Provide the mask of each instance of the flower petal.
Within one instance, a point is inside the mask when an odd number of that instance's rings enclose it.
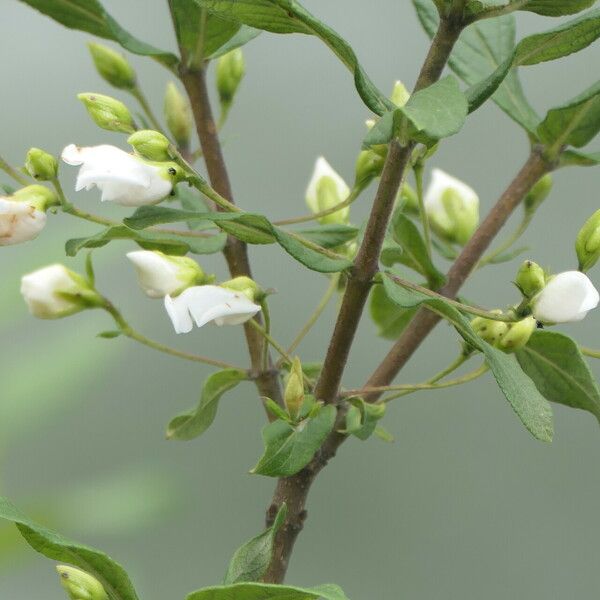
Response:
[[[188,333],[193,329],[193,322],[185,299],[181,296],[174,298],[168,295],[164,299],[165,308],[171,320],[177,334]]]

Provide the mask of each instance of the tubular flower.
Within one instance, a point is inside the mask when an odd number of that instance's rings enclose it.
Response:
[[[324,157],[319,157],[316,161],[312,177],[306,191],[306,202],[309,208],[314,214],[331,208],[337,204],[346,200],[350,193],[349,187],[340,175],[335,171]],[[318,221],[323,224],[344,224],[348,222],[349,214],[349,207],[345,207],[334,213],[319,218]]]
[[[146,295],[152,298],[162,298],[168,295],[174,296],[180,294],[184,289],[203,282],[206,278],[201,268],[193,259],[186,257],[170,256],[158,251],[139,250],[127,253],[127,257],[133,263],[137,273],[139,284]]]
[[[125,206],[139,206],[156,204],[170,194],[176,181],[178,171],[171,163],[151,164],[112,145],[103,145],[92,147],[81,147],[71,144],[64,149],[61,156],[63,161],[71,165],[81,166],[77,178],[75,190],[89,190],[96,186],[102,193],[101,200],[112,202]]]
[[[426,213],[433,229],[443,239],[463,245],[469,240],[479,223],[479,199],[475,191],[465,183],[453,177],[439,169],[433,169],[431,182],[425,194],[424,201]]]
[[[600,295],[588,277],[579,271],[567,271],[552,277],[543,289],[532,301],[532,311],[535,318],[542,323],[564,323],[581,321],[589,311],[597,307],[600,300]]]
[[[199,328],[212,321],[218,326],[242,324],[250,319],[262,309],[258,304],[255,304],[245,293],[213,285],[190,287],[184,291],[176,299],[168,295],[165,298],[165,307],[177,334],[191,332],[194,322]]]

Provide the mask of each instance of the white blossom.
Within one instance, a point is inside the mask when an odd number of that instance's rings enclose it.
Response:
[[[307,205],[314,214],[326,210],[347,199],[350,193],[350,189],[342,177],[335,171],[324,157],[319,157],[316,161],[312,176],[307,188],[305,197]],[[332,214],[320,218],[318,222],[325,223],[344,223],[348,221],[350,207],[345,207]]]
[[[103,145],[92,147],[81,147],[71,144],[64,149],[61,156],[63,161],[71,165],[81,165],[77,178],[75,190],[89,190],[96,186],[102,193],[100,199],[126,206],[138,206],[156,204],[169,195],[173,188],[173,180],[169,175],[167,167],[150,164],[137,157],[111,145]]]
[[[45,212],[30,203],[23,201],[19,201],[6,197],[0,197],[0,246],[16,244],[32,240],[37,237],[45,226],[47,218]]]
[[[260,306],[252,301],[244,293],[213,285],[204,285],[189,288],[183,291],[178,297],[174,298],[168,295],[165,298],[165,307],[175,329],[176,333],[187,333],[191,331],[195,322],[197,327],[201,327],[210,322],[214,322],[217,326],[242,324],[250,319],[261,310]]]
[[[589,278],[584,273],[577,271],[567,271],[552,277],[539,294],[533,299],[532,310],[534,317],[539,321],[545,323],[563,323],[581,321],[589,311],[597,307],[600,299],[599,293]]]

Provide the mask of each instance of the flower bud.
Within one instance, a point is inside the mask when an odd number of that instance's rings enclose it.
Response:
[[[127,257],[134,265],[140,286],[146,295],[152,298],[162,298],[167,295],[176,296],[183,292],[186,288],[212,282],[213,277],[207,277],[199,265],[193,259],[186,257],[170,256],[158,251],[139,250],[127,253]]]
[[[357,159],[355,169],[355,186],[366,187],[372,179],[380,176],[383,168],[384,161],[382,157],[371,150],[365,150],[360,152]]]
[[[108,596],[102,585],[98,580],[82,570],[72,567],[59,564],[56,568],[60,578],[61,584],[66,591],[71,600],[108,600]]]
[[[545,285],[546,281],[546,277],[544,269],[538,264],[527,259],[519,268],[515,282],[522,294],[527,298],[531,298],[541,291]]]
[[[92,93],[82,93],[77,96],[83,103],[93,121],[101,128],[111,131],[127,133],[133,133],[136,129],[131,115],[127,107],[121,102],[111,97],[104,95]]]
[[[304,385],[302,368],[300,359],[296,357],[293,361],[284,394],[284,402],[289,415],[294,420],[298,419],[304,400]]]
[[[97,43],[89,43],[88,45],[95,67],[102,78],[115,88],[129,90],[135,89],[136,85],[136,77],[135,72],[124,56],[108,47]]]
[[[433,230],[444,240],[462,245],[466,244],[478,226],[479,220],[479,199],[474,190],[461,181],[438,169],[433,169],[431,182],[424,199],[425,209]]]
[[[596,263],[600,257],[600,210],[598,210],[588,219],[580,230],[576,238],[575,247],[579,263],[579,270],[585,272],[592,268]]]
[[[391,95],[390,99],[395,105],[399,107],[403,107],[408,101],[410,97],[410,94],[407,89],[401,81],[396,81]]]
[[[170,152],[170,142],[164,135],[159,132],[152,130],[139,130],[132,134],[127,140],[128,144],[132,146],[136,154],[141,157],[151,161],[169,161],[173,158]]]
[[[31,148],[26,155],[25,168],[31,177],[40,181],[49,181],[56,178],[58,170],[58,163],[55,157],[44,151],[38,148]]]
[[[260,301],[264,294],[259,285],[250,278],[246,276],[239,276],[220,284],[220,287],[244,294],[247,298],[253,302]]]
[[[476,334],[491,345],[497,347],[508,330],[508,325],[506,322],[489,319],[482,317],[476,317],[471,321],[471,325]],[[499,310],[494,310],[493,313],[501,314],[503,312]]]
[[[501,338],[497,346],[498,348],[507,353],[512,353],[524,347],[528,342],[532,334],[536,330],[537,322],[534,317],[530,316],[517,322],[509,324],[507,332]]]
[[[245,63],[243,54],[241,49],[237,48],[227,53],[218,59],[216,70],[216,83],[220,101],[224,107],[229,107],[233,100],[238,87],[245,74]]]
[[[104,300],[83,277],[69,270],[61,264],[53,264],[23,276],[21,282],[21,292],[33,316],[43,319],[53,319],[65,317],[88,308],[100,307]]]
[[[403,211],[408,213],[417,215],[420,211],[418,197],[416,191],[408,183],[404,182],[401,187],[398,193],[397,205],[402,207]]]
[[[350,193],[350,189],[342,178],[331,166],[324,157],[319,157],[316,162],[312,177],[307,188],[306,195],[306,202],[310,210],[315,214],[329,209],[342,202],[347,199]],[[349,207],[347,206],[331,214],[319,218],[318,221],[323,224],[347,224],[349,216]]]
[[[588,312],[596,307],[600,300],[600,295],[586,274],[576,271],[567,271],[551,277],[544,288],[533,299],[531,305],[533,316],[539,321],[546,324],[575,322],[583,320]]]
[[[60,203],[56,194],[51,190],[41,185],[34,184],[34,185],[27,186],[18,190],[12,195],[12,199],[19,202],[24,202],[40,211],[45,212],[49,207],[58,205]]]
[[[553,180],[551,174],[548,173],[539,179],[526,196],[524,200],[524,206],[527,214],[533,214],[541,204],[550,194],[553,186]]]
[[[178,146],[185,148],[189,146],[192,128],[192,117],[189,103],[187,99],[178,89],[174,83],[170,82],[167,85],[164,101],[164,115],[167,126]]]

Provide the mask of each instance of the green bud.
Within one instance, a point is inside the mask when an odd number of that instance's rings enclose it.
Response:
[[[419,214],[420,211],[418,197],[416,192],[406,181],[401,187],[398,193],[397,205],[402,207],[402,210],[411,214]]]
[[[553,186],[553,180],[551,174],[548,173],[538,180],[526,196],[524,200],[524,206],[527,214],[533,214],[541,204],[549,195]]]
[[[432,226],[440,236],[449,241],[463,245],[467,243],[476,229],[479,223],[479,208],[478,204],[470,203],[466,202],[459,192],[454,189],[450,188],[444,191],[441,198],[441,202],[444,208],[445,213],[443,217],[434,213],[430,215],[431,222]]]
[[[477,317],[471,321],[471,325],[476,334],[491,345],[497,347],[508,330],[508,325],[506,322],[489,319],[482,317]],[[493,313],[501,314],[503,312],[499,310],[494,310]]]
[[[164,114],[166,123],[168,128],[176,142],[180,147],[185,148],[189,146],[192,127],[192,118],[190,106],[187,99],[178,89],[174,83],[170,82],[167,85],[164,101]]]
[[[216,83],[220,101],[223,107],[229,107],[233,100],[239,85],[244,77],[245,71],[245,63],[242,50],[238,48],[227,53],[218,59],[216,70]]]
[[[135,72],[124,56],[108,47],[97,43],[89,43],[88,46],[94,63],[97,70],[101,77],[111,85],[118,89],[133,90],[136,86],[136,77]]]
[[[71,600],[108,600],[108,596],[102,585],[98,580],[82,570],[73,567],[62,565],[56,567],[59,574],[61,583]]]
[[[391,95],[390,99],[395,105],[399,107],[403,107],[408,101],[410,97],[410,94],[407,89],[401,81],[396,81]]]
[[[537,323],[535,318],[531,316],[515,323],[509,324],[508,330],[501,339],[498,345],[498,348],[507,353],[512,353],[524,347],[528,342],[532,334],[537,329]]]
[[[132,134],[127,141],[133,148],[136,154],[141,157],[151,161],[155,161],[159,162],[172,160],[172,156],[170,150],[171,143],[164,135],[159,132],[152,130],[139,130]]]
[[[546,283],[546,276],[543,268],[538,264],[527,259],[519,268],[515,282],[519,289],[526,298],[531,298],[543,289]]]
[[[220,286],[237,292],[240,292],[247,296],[251,301],[255,302],[260,300],[264,293],[258,285],[257,283],[247,276],[239,276],[220,284]]]
[[[304,389],[303,374],[300,359],[296,357],[293,361],[284,394],[284,400],[288,413],[293,420],[297,420],[304,402]]]
[[[41,185],[30,185],[16,191],[12,196],[14,200],[26,202],[41,211],[45,212],[49,207],[58,205],[60,202],[56,194],[51,190]]]
[[[44,151],[38,148],[31,148],[26,155],[25,168],[31,177],[40,181],[48,181],[56,178],[58,170],[58,163],[55,157]]]
[[[384,160],[380,155],[370,150],[365,150],[360,152],[357,159],[355,169],[355,185],[358,186],[364,187],[370,183],[375,178],[380,176],[383,168]]]
[[[598,210],[588,219],[580,230],[576,238],[575,247],[579,263],[579,270],[585,272],[592,268],[596,263],[600,257],[600,210]]]
[[[77,96],[83,103],[93,121],[101,128],[111,131],[127,133],[133,133],[136,128],[132,117],[127,107],[121,102],[111,97],[104,95],[92,93],[82,93]]]

